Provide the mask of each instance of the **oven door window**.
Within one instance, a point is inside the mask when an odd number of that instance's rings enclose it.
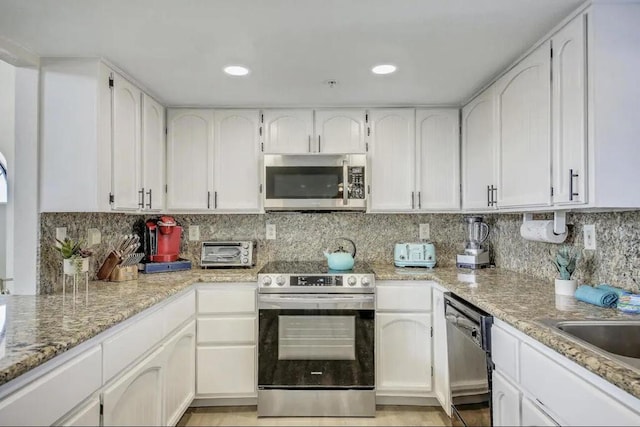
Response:
[[[266,199],[338,199],[342,198],[344,175],[342,167],[281,167],[271,166],[266,168]]]
[[[324,388],[374,388],[374,310],[305,310],[261,309],[259,313],[259,347],[258,351],[259,367],[259,383],[260,388],[291,387]]]

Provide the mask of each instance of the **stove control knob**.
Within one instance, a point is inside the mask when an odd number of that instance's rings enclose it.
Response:
[[[248,254],[248,250],[244,250],[243,252],[242,250],[242,255],[247,256]]]
[[[276,279],[276,284],[279,286],[283,286],[285,283],[285,278],[282,276],[277,276]]]
[[[242,263],[244,264],[248,263],[248,258],[244,257],[242,259]]]
[[[350,286],[355,286],[357,283],[357,279],[353,276],[349,276],[347,280],[347,282],[349,285]]]
[[[265,276],[262,280],[263,287],[264,286],[270,286],[272,282],[272,280],[270,276]]]
[[[369,278],[365,276],[366,277],[362,277],[361,282],[362,286],[366,287],[370,285],[370,280]]]
[[[242,248],[247,249],[248,249],[249,245],[248,243],[243,243],[242,246]]]

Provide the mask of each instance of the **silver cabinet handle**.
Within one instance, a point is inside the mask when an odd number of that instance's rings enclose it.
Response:
[[[217,191],[215,191],[214,194],[214,209],[217,209]]]
[[[152,189],[148,189],[150,190],[146,193],[149,197],[149,203],[147,204],[147,208],[150,209],[152,209]]]
[[[309,135],[308,138],[308,152],[311,152],[311,135]]]
[[[322,136],[318,135],[318,152],[321,152],[321,137]]]
[[[343,205],[346,206],[348,205],[348,171],[347,160],[342,160],[343,166]]]
[[[418,209],[421,209],[421,192],[418,192]]]
[[[579,176],[580,175],[576,173],[574,174],[574,169],[569,169],[570,174],[569,191],[569,201],[573,201],[574,196],[579,196],[579,193],[575,192],[574,191],[573,184],[573,180]]]
[[[415,196],[414,192],[411,192],[411,201],[412,209],[415,209]]]
[[[492,192],[491,188],[492,186],[487,185],[487,206],[490,207],[492,206]]]
[[[144,187],[138,191],[138,192],[140,199],[138,203],[138,206],[143,209],[144,207]]]
[[[208,191],[207,194],[207,209],[210,209],[210,191]]]

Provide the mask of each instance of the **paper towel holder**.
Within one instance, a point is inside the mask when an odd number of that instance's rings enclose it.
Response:
[[[554,226],[553,228],[554,234],[559,235],[563,234],[567,232],[566,221],[566,211],[553,211],[554,216],[553,221]],[[523,213],[523,222],[533,221],[533,213]]]

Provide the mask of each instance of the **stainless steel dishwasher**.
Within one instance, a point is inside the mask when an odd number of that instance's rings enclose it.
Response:
[[[448,357],[452,414],[452,423],[456,426],[492,426],[491,399],[491,374],[492,370],[490,332],[493,317],[452,293],[446,293],[444,297],[448,353]]]

